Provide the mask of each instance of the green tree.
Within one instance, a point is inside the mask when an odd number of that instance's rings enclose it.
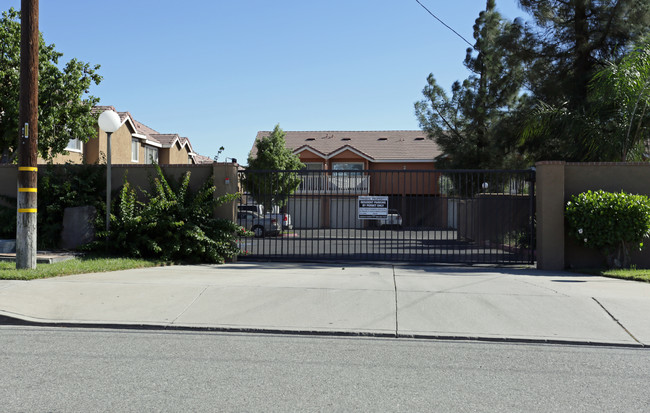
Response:
[[[650,141],[650,40],[624,56],[618,64],[610,64],[596,74],[592,81],[590,91],[590,99],[596,107],[600,106],[599,111],[601,123],[604,134],[594,135],[599,140],[591,140],[591,146],[595,152],[601,154],[598,160],[629,161],[641,161],[645,153],[645,143]]]
[[[608,62],[620,59],[634,43],[647,34],[650,23],[650,3],[646,0],[519,0],[520,6],[533,17],[532,25],[527,26],[527,40],[521,47],[528,61],[529,87],[535,97],[546,104],[556,106],[564,104],[571,108],[582,107],[588,93],[588,84],[592,76]]]
[[[290,149],[286,147],[285,133],[278,124],[269,136],[258,140],[255,145],[257,150],[256,156],[248,155],[248,167],[244,176],[243,184],[246,189],[256,201],[264,206],[266,211],[270,211],[274,205],[281,207],[287,202],[288,196],[296,190],[301,182],[300,176],[295,171],[304,168],[304,164],[300,160]]]
[[[99,84],[102,79],[96,72],[100,66],[93,66],[73,58],[60,68],[59,61],[63,54],[56,51],[54,44],[46,44],[41,33],[39,49],[39,130],[38,149],[39,155],[45,159],[50,159],[55,155],[63,153],[70,139],[77,138],[85,142],[90,137],[96,135],[96,116],[91,113],[92,107],[99,102],[98,98],[87,95],[92,83]],[[10,163],[16,158],[19,135],[18,119],[19,111],[20,39],[20,13],[11,8],[2,14],[0,21],[0,159]]]
[[[581,107],[572,107],[567,103],[556,106],[541,103],[531,116],[524,134],[529,149],[541,156],[557,156],[579,161],[642,161],[645,151],[644,143],[650,139],[650,113],[648,107],[650,103],[650,43],[646,43],[628,53],[618,63],[610,63],[595,73],[589,85],[585,102]]]
[[[517,149],[518,133],[518,111],[525,97],[520,94],[524,78],[524,66],[516,51],[524,31],[518,20],[511,22],[505,21],[497,11],[495,1],[487,0],[485,11],[481,12],[474,25],[475,46],[467,50],[464,64],[472,74],[462,82],[456,81],[451,88],[451,98],[437,83],[433,75],[429,75],[427,85],[423,91],[424,99],[414,105],[421,128],[442,148],[443,156],[438,159],[438,166],[452,168],[495,168],[505,166],[522,166]]]

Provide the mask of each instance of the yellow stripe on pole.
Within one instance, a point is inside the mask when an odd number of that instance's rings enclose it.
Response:
[[[37,188],[18,188],[19,192],[31,192],[35,193],[37,192]]]
[[[18,212],[21,213],[37,213],[37,208],[25,208],[21,209],[18,209]]]
[[[20,171],[33,172],[37,172],[38,168],[36,167],[19,167],[18,170]]]

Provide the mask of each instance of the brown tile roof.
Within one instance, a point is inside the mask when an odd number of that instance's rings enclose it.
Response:
[[[397,131],[285,131],[286,146],[296,152],[309,149],[326,157],[331,156],[345,147],[357,152],[373,161],[385,161],[389,160],[402,161],[410,160],[433,161],[441,152],[435,142],[427,138],[425,132],[421,131],[395,130]],[[261,131],[257,133],[256,141],[270,135],[271,131]],[[255,157],[256,148],[254,144],[251,153]]]
[[[177,134],[163,134],[155,133],[157,134],[153,134],[150,136],[160,143],[165,147],[170,147],[178,138],[179,140],[179,135]]]
[[[128,118],[131,118],[133,121],[133,118],[129,112],[119,112],[112,106],[94,106],[91,110],[92,113],[98,113],[98,114],[108,110],[111,110],[116,112],[120,118],[120,121],[123,122]]]
[[[153,135],[160,134],[157,131],[132,118],[133,122],[135,126],[138,130],[138,133],[146,135],[149,137]]]
[[[205,156],[196,154],[193,156],[196,164],[211,164],[215,162],[212,158]]]
[[[135,133],[146,136],[146,139],[153,142],[161,144],[164,148],[168,148],[174,145],[177,140],[182,148],[185,145],[187,145],[189,152],[193,154],[193,149],[189,138],[185,137],[181,137],[177,134],[163,134],[138,121],[128,112],[118,112],[114,106],[95,106],[91,109],[93,113],[100,113],[106,110],[112,110],[117,112],[122,122],[125,122],[127,118],[131,120],[131,122],[135,128]]]

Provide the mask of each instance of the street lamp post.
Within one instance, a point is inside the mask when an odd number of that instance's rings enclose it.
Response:
[[[111,194],[111,137],[112,133],[118,130],[121,125],[121,122],[118,114],[115,111],[109,110],[101,113],[98,120],[100,129],[107,134],[107,165],[106,204],[106,226],[107,238],[110,228],[110,216]]]

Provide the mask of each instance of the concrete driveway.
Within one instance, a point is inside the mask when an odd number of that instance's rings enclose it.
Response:
[[[0,281],[0,315],[12,319],[53,325],[130,326],[164,328],[196,328],[232,331],[259,331],[330,334],[364,334],[382,336],[581,343],[639,346],[650,345],[650,284],[569,273],[519,269],[429,266],[268,263],[247,263],[225,265],[175,266],[79,275],[31,281]]]

